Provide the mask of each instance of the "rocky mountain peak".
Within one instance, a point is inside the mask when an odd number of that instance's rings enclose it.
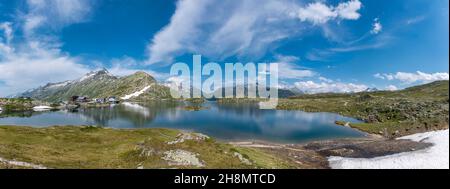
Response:
[[[82,77],[77,81],[81,82],[89,79],[93,79],[106,78],[104,77],[109,78],[116,79],[118,78],[111,74],[110,74],[108,70],[104,68],[102,69],[97,71],[93,71],[88,73]]]
[[[110,74],[108,70],[106,68],[102,68],[102,69],[96,72],[97,75],[108,74]]]

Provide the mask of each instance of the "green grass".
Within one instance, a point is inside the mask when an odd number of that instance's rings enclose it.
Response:
[[[448,128],[449,120],[449,81],[439,81],[428,84],[414,87],[399,91],[391,92],[386,91],[357,93],[353,94],[328,94],[302,95],[289,99],[280,99],[277,109],[290,110],[300,110],[310,112],[332,112],[347,116],[354,117],[366,122],[364,123],[352,123],[350,126],[369,133],[380,134],[390,137],[396,137],[414,133],[432,130]]]
[[[198,158],[205,163],[205,168],[298,168],[296,163],[285,160],[277,154],[270,154],[257,149],[243,148],[236,148],[231,145],[217,142],[212,139],[197,141],[192,140],[170,145],[166,143],[175,140],[180,131],[167,129],[114,129],[85,126],[72,126],[41,128],[14,126],[0,126],[0,157],[10,160],[15,160],[45,166],[51,168],[87,169],[96,168],[136,168],[140,166],[147,168],[197,168],[182,166],[171,166],[161,158],[166,151],[178,149],[184,150],[198,154]],[[255,164],[247,166],[232,154],[236,151],[242,153],[244,157],[248,157]],[[2,164],[0,168],[21,168]],[[141,155],[147,151],[155,152],[148,155]]]
[[[288,160],[284,158],[286,157],[280,157],[274,154],[263,151],[265,150],[250,148],[244,148],[240,147],[238,148],[233,148],[232,151],[235,151],[242,154],[244,158],[250,159],[251,160],[255,163],[256,167],[261,167],[273,169],[280,168],[298,168],[298,165],[294,165]]]

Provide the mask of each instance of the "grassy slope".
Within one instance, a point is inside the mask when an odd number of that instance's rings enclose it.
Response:
[[[365,121],[365,123],[351,124],[352,127],[371,133],[378,134],[382,134],[388,137],[395,137],[430,130],[448,128],[449,120],[449,81],[439,81],[428,84],[410,88],[400,91],[390,92],[386,91],[374,92],[368,92],[353,94],[328,94],[304,95],[285,100],[280,100],[278,109],[291,110],[299,110],[311,112],[333,112],[348,116],[355,117]]]
[[[136,168],[142,165],[145,168],[191,168],[187,167],[171,166],[165,161],[161,159],[163,152],[176,149],[180,149],[200,154],[198,158],[205,162],[206,168],[297,168],[297,164],[274,154],[267,153],[257,149],[239,148],[230,145],[217,142],[211,139],[203,141],[188,141],[172,145],[165,143],[174,140],[180,131],[165,129],[139,129],[127,130],[90,127],[63,127],[37,128],[12,126],[0,126],[0,157],[10,160],[14,160],[46,166],[52,168]],[[255,163],[251,166],[243,164],[238,158],[234,156],[234,152],[238,152]],[[159,152],[149,156],[141,156],[142,150],[151,150]],[[1,164],[0,168],[11,168],[9,165]],[[21,168],[16,166],[12,168]]]

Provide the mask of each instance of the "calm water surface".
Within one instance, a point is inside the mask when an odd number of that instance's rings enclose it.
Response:
[[[331,113],[309,113],[298,111],[266,110],[261,110],[255,105],[250,104],[242,105],[220,105],[213,102],[208,102],[203,105],[209,109],[197,111],[188,111],[178,104],[160,102],[145,104],[123,103],[119,105],[102,108],[87,108],[76,111],[36,112],[11,115],[0,114],[0,125],[16,125],[42,127],[57,125],[94,125],[117,128],[172,128],[193,131],[203,133],[221,140],[231,141],[244,140],[262,140],[274,142],[293,143],[305,142],[315,140],[355,137],[361,137],[365,135],[361,132],[345,127],[334,125],[335,120],[354,122],[359,122],[358,120]]]

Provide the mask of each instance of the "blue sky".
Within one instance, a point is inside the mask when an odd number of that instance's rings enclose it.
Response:
[[[290,88],[295,87],[308,92],[348,92],[364,90],[369,87],[392,90],[448,78],[449,46],[449,20],[448,0],[281,0],[277,1],[265,0],[222,1],[216,0],[185,0],[179,1],[157,0],[73,0],[69,1],[47,0],[0,0],[0,96],[12,94],[52,82],[75,79],[87,72],[105,67],[116,75],[126,75],[142,69],[163,81],[169,78],[170,65],[175,62],[192,63],[192,54],[202,54],[204,63],[211,61],[220,63],[233,62],[279,62],[281,66],[280,75],[282,85]]]

